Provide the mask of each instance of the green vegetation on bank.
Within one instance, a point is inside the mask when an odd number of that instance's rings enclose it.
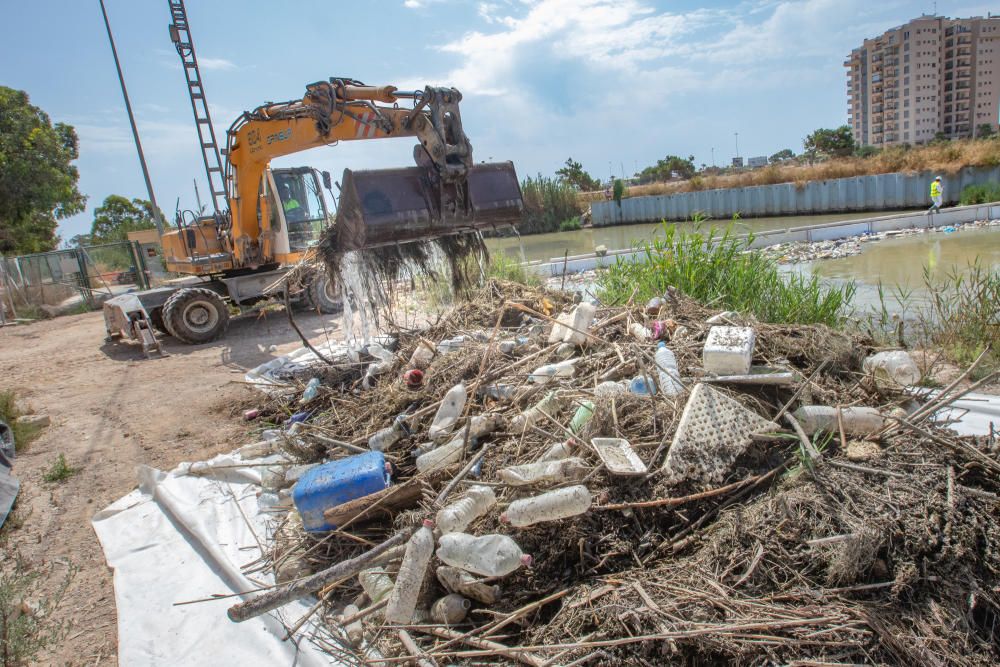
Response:
[[[581,214],[582,210],[577,197],[577,190],[567,181],[545,177],[539,174],[536,178],[526,177],[522,182],[522,194],[524,202],[524,213],[522,222],[518,227],[520,234],[530,234],[556,231],[564,221],[577,217]]]
[[[0,419],[10,425],[15,441],[15,447],[18,452],[22,451],[31,441],[37,437],[41,429],[16,422],[17,418],[25,414],[19,406],[14,391],[4,390],[0,392]]]
[[[970,205],[981,204],[1000,201],[1000,184],[993,182],[988,183],[967,185],[962,191],[960,197],[960,205]]]
[[[705,304],[752,314],[764,322],[840,325],[849,312],[850,303],[856,289],[852,282],[842,286],[827,285],[815,276],[808,277],[797,274],[783,275],[775,262],[756,252],[747,252],[751,238],[736,238],[727,231],[721,235],[713,229],[707,233],[678,231],[676,227],[664,224],[664,236],[644,243],[640,248],[643,257],[636,261],[620,260],[598,275],[599,297],[606,303],[622,304],[633,298],[639,301],[662,295],[670,286]]]

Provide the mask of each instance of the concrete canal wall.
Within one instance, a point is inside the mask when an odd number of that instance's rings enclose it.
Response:
[[[810,242],[841,239],[862,235],[905,229],[941,227],[988,219],[1000,219],[1000,201],[988,204],[948,208],[928,216],[924,212],[899,214],[815,225],[773,230],[753,234],[751,248],[760,248],[790,242]],[[609,251],[604,257],[592,254],[552,258],[548,261],[528,262],[525,267],[543,276],[557,276],[563,273],[574,273],[612,265],[618,260],[633,261],[641,259],[642,252],[634,249]]]
[[[789,183],[728,189],[722,189],[622,199],[620,208],[614,201],[595,202],[591,206],[592,221],[595,226],[652,222],[689,220],[696,214],[702,214],[714,219],[727,219],[736,214],[748,217],[834,213],[859,210],[887,210],[930,206],[929,186],[936,173],[925,172],[911,174],[897,173],[808,182],[804,184]],[[968,185],[1000,180],[1000,167],[988,168],[966,168],[953,175],[942,174],[946,201],[957,202],[962,189]]]

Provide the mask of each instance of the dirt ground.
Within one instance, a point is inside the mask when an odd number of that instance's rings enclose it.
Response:
[[[64,631],[64,638],[39,656],[41,664],[74,665],[111,665],[117,663],[117,624],[112,577],[90,522],[95,513],[136,487],[135,466],[144,463],[167,471],[181,462],[205,459],[243,444],[252,426],[230,412],[232,403],[253,397],[242,382],[244,371],[302,345],[281,310],[256,318],[249,316],[234,319],[224,339],[206,345],[185,346],[167,337],[163,342],[167,357],[145,360],[136,344],[106,344],[102,313],[91,313],[0,329],[0,389],[13,389],[34,412],[50,415],[53,424],[17,455],[14,472],[23,484],[16,508],[5,528],[4,558],[18,551],[35,571],[42,573],[40,595],[50,595],[61,587],[73,571],[63,599],[51,620]],[[295,321],[315,343],[337,336],[339,318],[298,312]],[[62,482],[44,482],[43,475],[60,452],[79,473]]]

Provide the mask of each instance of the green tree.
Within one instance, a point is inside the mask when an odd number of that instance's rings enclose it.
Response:
[[[22,254],[46,251],[56,248],[59,241],[56,233],[57,221],[84,210],[85,198],[77,189],[78,171],[71,163],[78,158],[78,139],[72,126],[62,123],[53,124],[45,112],[30,104],[27,93],[0,85],[0,252]]]
[[[600,189],[600,181],[594,178],[587,172],[583,168],[582,164],[568,157],[564,167],[560,168],[556,173],[559,178],[577,189],[583,191],[592,191]]]
[[[989,123],[984,123],[977,126],[976,134],[975,136],[979,138],[988,138],[996,136],[997,132],[993,128],[993,126]]]
[[[652,166],[647,167],[638,174],[639,182],[645,183],[669,180],[675,176],[685,179],[691,178],[696,172],[693,155],[685,159],[675,155],[668,155]]]
[[[821,156],[830,157],[844,157],[852,154],[856,148],[851,129],[848,125],[843,125],[835,129],[819,128],[804,139],[804,146],[806,153],[813,157]]]
[[[128,232],[155,228],[152,205],[149,201],[137,198],[130,201],[125,197],[118,195],[110,195],[104,199],[104,203],[94,211],[94,218],[89,239],[93,244],[110,243],[126,240]]]
[[[66,246],[70,248],[82,247],[92,244],[91,234],[77,234],[72,237],[66,242]]]
[[[620,208],[621,204],[621,200],[625,193],[625,186],[624,182],[620,179],[615,179],[613,185],[613,199]]]
[[[794,152],[790,149],[786,148],[770,156],[769,162],[773,163],[780,162],[787,160],[793,159],[795,156]]]

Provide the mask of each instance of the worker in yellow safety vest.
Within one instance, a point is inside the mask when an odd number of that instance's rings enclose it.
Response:
[[[932,201],[932,205],[927,212],[929,215],[930,213],[940,211],[943,200],[943,191],[942,180],[940,176],[938,176],[931,182],[930,189],[930,197]]]
[[[283,208],[285,213],[286,221],[291,222],[296,222],[304,218],[304,211],[300,203],[293,196],[290,189],[286,184],[283,188]]]

